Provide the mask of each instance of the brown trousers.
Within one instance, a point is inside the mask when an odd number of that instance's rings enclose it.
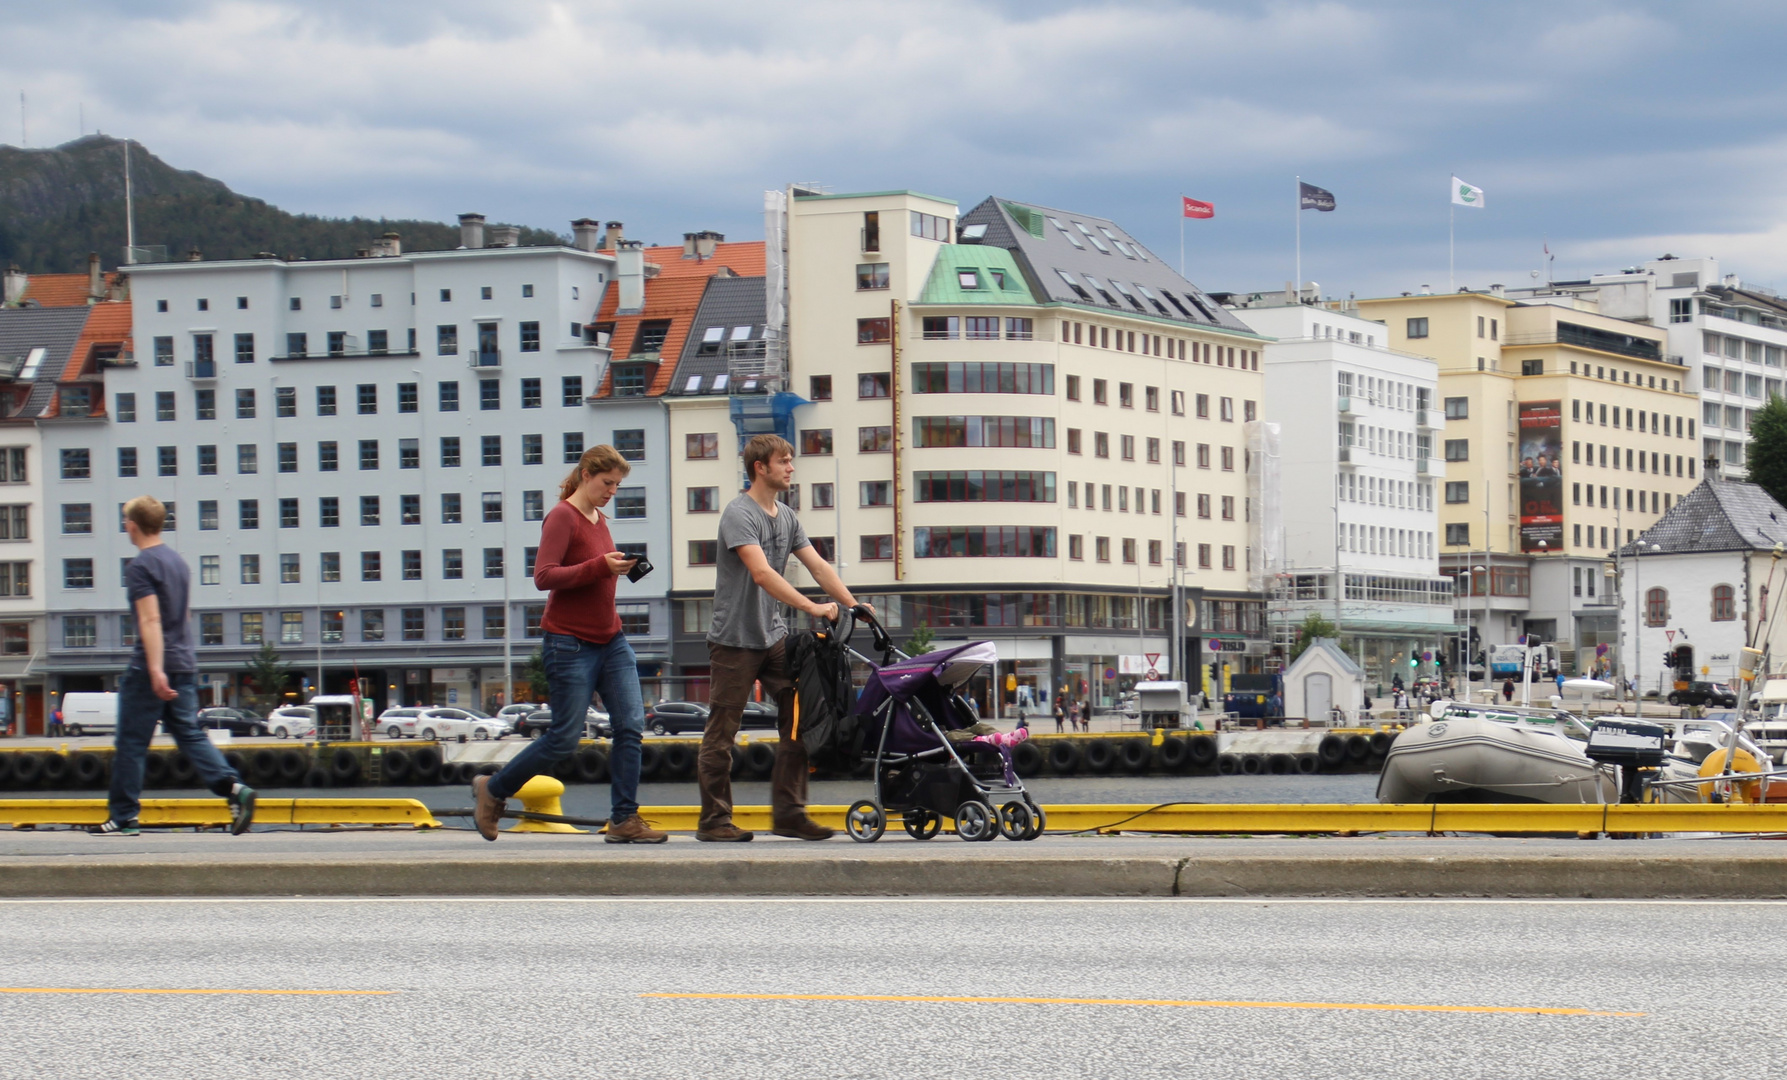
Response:
[[[730,779],[733,748],[745,705],[754,683],[760,683],[765,694],[775,700],[778,711],[778,741],[771,781],[772,822],[779,826],[804,819],[808,793],[809,763],[804,747],[791,736],[793,681],[788,666],[784,638],[765,651],[708,643],[711,669],[711,709],[698,757],[698,779],[701,801],[699,828],[705,830],[731,823],[733,809]]]

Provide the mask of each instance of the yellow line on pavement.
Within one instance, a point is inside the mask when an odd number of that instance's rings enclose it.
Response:
[[[642,993],[643,998],[678,999],[908,1003],[1072,1005],[1176,1007],[1187,1008],[1249,1008],[1497,1014],[1621,1017],[1641,1017],[1645,1013],[1600,1011],[1575,1008],[1524,1006],[1425,1005],[1417,1004],[1145,999],[1028,997],[796,994],[748,993],[659,993]]]
[[[233,989],[191,988],[63,988],[41,987],[0,987],[0,994],[105,994],[158,995],[264,995],[287,996],[379,996],[396,994],[398,991],[307,989]]]

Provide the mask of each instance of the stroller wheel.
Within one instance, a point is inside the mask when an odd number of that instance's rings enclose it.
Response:
[[[1028,805],[1021,801],[1013,800],[1002,805],[999,810],[999,831],[1007,840],[1016,841],[1028,839],[1033,827],[1033,816]]]
[[[904,828],[913,839],[928,840],[936,836],[941,828],[943,816],[921,808],[906,811],[903,817]]]
[[[1046,828],[1046,813],[1041,806],[1031,802],[1028,806],[1031,816],[1031,827],[1027,835],[1023,836],[1023,840],[1033,840],[1042,835]]]
[[[886,814],[878,803],[871,800],[859,800],[851,805],[846,813],[845,822],[846,830],[853,840],[865,843],[875,842],[883,835],[886,825]]]
[[[955,815],[956,833],[962,840],[973,842],[990,841],[999,834],[998,818],[991,804],[977,799],[971,799],[961,804]]]

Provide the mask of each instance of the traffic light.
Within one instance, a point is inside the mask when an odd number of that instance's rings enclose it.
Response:
[[[1420,661],[1418,654],[1411,653],[1408,662],[1411,669],[1418,668]]]

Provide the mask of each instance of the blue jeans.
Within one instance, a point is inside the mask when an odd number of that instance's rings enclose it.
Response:
[[[511,797],[528,779],[549,771],[554,763],[575,752],[584,734],[592,691],[599,692],[611,718],[612,742],[609,757],[611,793],[611,819],[618,822],[636,813],[644,719],[636,657],[623,633],[600,645],[573,636],[547,632],[542,641],[543,661],[549,684],[550,725],[540,738],[529,743],[489,781],[488,792],[499,800]]]
[[[123,823],[138,817],[146,756],[158,722],[190,760],[203,784],[215,794],[226,798],[240,778],[197,724],[197,676],[192,672],[168,673],[167,678],[177,697],[165,702],[154,694],[147,670],[130,667],[120,680],[109,803],[110,818]]]

